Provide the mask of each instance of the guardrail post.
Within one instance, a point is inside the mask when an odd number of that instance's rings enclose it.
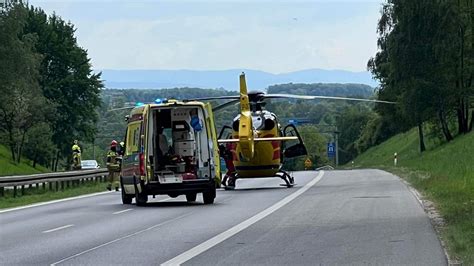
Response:
[[[13,191],[14,189],[13,195],[14,199],[17,195],[17,186],[14,186],[14,187]]]
[[[49,186],[49,189],[50,191],[53,190],[53,183],[52,182],[48,182]]]
[[[23,196],[25,193],[25,187],[23,184],[21,187],[21,195]]]
[[[0,187],[0,196],[3,197],[4,195],[4,187]]]
[[[59,189],[59,181],[56,181],[55,184],[55,191],[57,192]]]
[[[61,190],[64,190],[64,181],[60,181],[61,185],[60,183],[61,186]]]

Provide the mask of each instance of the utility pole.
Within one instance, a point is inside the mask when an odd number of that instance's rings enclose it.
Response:
[[[334,165],[338,166],[339,164],[339,154],[338,150],[339,150],[338,140],[338,136],[340,132],[337,130],[337,126],[336,125],[334,133],[335,135],[335,154],[336,164]]]

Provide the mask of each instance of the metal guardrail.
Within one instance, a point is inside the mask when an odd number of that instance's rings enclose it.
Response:
[[[30,185],[43,183],[43,187],[45,187],[46,183],[49,183],[51,189],[53,183],[56,183],[56,190],[58,190],[59,182],[61,182],[61,187],[64,188],[64,181],[77,181],[90,179],[93,180],[97,180],[100,178],[102,181],[108,173],[108,169],[95,169],[91,170],[84,170],[64,172],[49,173],[29,175],[5,176],[0,176],[0,196],[2,196],[4,191],[4,187],[13,187],[14,192],[14,196],[16,196],[16,191],[18,186],[21,186],[23,192],[25,185]]]

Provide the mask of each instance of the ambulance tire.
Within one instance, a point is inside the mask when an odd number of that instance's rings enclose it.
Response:
[[[122,195],[122,203],[125,204],[131,204],[132,202],[133,197],[129,195],[126,194],[124,189],[122,185],[121,193]]]
[[[139,193],[137,190],[135,197],[136,206],[145,206],[147,202],[147,195],[143,193]]]
[[[142,184],[137,184],[135,181],[135,200],[136,206],[145,206],[147,202],[148,198],[148,196],[144,193],[142,192],[141,194],[138,190],[138,185],[142,186],[140,185]],[[142,190],[143,192],[143,189]]]
[[[216,188],[214,187],[212,188],[211,188],[207,191],[203,192],[203,198],[204,204],[213,204],[216,196]]]
[[[133,196],[131,195],[127,195],[125,192],[125,190],[123,184],[122,177],[120,177],[121,191],[122,203],[125,204],[131,204],[132,202]]]
[[[187,195],[186,193],[186,198],[187,202],[195,202],[197,197],[197,193],[188,193]]]

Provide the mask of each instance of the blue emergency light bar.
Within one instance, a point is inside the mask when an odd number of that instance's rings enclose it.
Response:
[[[159,104],[163,103],[167,103],[168,101],[168,99],[166,98],[157,98],[156,100],[155,98],[155,103]]]

